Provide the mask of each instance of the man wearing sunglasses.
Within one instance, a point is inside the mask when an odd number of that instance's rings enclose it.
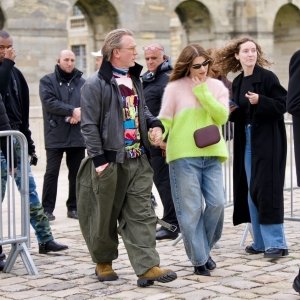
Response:
[[[163,46],[157,43],[153,43],[143,48],[144,52],[144,56],[148,71],[142,75],[144,94],[146,103],[150,111],[154,116],[158,115],[161,106],[161,102],[165,86],[168,82],[169,78],[169,73],[171,72],[172,68],[169,58],[165,55]],[[151,164],[154,171],[154,182],[159,193],[164,209],[162,220],[170,224],[173,231],[163,227],[160,227],[156,234],[156,240],[171,239],[176,239],[178,236],[179,228],[171,193],[169,174],[169,169],[165,159],[165,145],[163,144],[159,147],[151,147]]]

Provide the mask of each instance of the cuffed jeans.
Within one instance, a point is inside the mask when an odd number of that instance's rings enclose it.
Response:
[[[214,157],[196,157],[192,158],[184,158],[169,162],[171,184],[172,194],[177,217],[181,231],[187,255],[194,266],[204,265],[210,256],[210,252],[215,243],[220,239],[223,227],[225,195],[223,187],[223,182],[222,167],[220,161]]]
[[[252,199],[250,193],[251,164],[251,154],[252,156],[251,147],[251,125],[246,125],[246,132],[245,161],[245,168],[248,186],[248,203],[250,215],[253,234],[253,242],[252,247],[256,250],[260,251],[264,251],[272,248],[283,249],[287,249],[287,245],[284,232],[284,224],[260,224],[259,218],[259,214],[257,208]]]
[[[30,222],[35,231],[36,236],[39,243],[45,243],[53,239],[49,222],[47,217],[44,212],[44,210],[38,196],[36,189],[36,185],[30,166],[28,166],[29,174],[28,172],[29,188],[29,194],[30,216]],[[3,201],[5,195],[7,180],[7,163],[5,158],[1,153],[1,186],[2,194],[1,196]],[[19,191],[21,187],[21,161],[20,163],[21,152],[20,145],[16,141],[15,146],[17,158],[17,170],[14,176],[15,181]]]

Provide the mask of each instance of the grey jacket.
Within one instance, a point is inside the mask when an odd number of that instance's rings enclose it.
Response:
[[[123,122],[122,99],[116,80],[113,76],[111,63],[107,61],[103,61],[99,72],[87,79],[81,91],[81,127],[83,136],[85,141],[88,154],[93,160],[95,168],[108,162],[112,162],[123,163],[125,158],[125,150]],[[136,65],[128,70],[139,98],[139,104],[138,113],[141,138],[141,142],[149,153],[148,129],[155,127],[163,127],[162,123],[152,115],[146,106],[141,85],[139,78],[142,66],[135,64]]]

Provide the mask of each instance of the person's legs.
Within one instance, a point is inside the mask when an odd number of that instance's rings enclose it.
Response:
[[[154,175],[153,179],[158,191],[164,208],[162,220],[173,225],[178,226],[178,223],[175,210],[174,205],[172,198],[170,182],[169,173],[169,167],[165,160],[165,157],[159,156],[155,156],[151,158],[151,165],[154,171]]]
[[[177,217],[182,235],[187,255],[194,266],[204,266],[208,259],[210,251],[204,223],[204,202],[201,190],[201,185],[203,172],[202,168],[203,164],[203,158],[186,158],[184,159],[180,159],[170,162],[170,174],[172,193],[174,203]]]
[[[262,235],[264,242],[266,251],[269,249],[288,249],[285,237],[284,229],[284,225],[282,224],[269,224],[271,225],[265,224],[261,224],[260,226]]]
[[[80,165],[81,162],[85,155],[85,149],[81,147],[72,148],[66,148],[66,162],[69,172],[68,176],[69,184],[69,192],[68,199],[66,203],[67,208],[69,212],[72,211],[77,211],[76,196],[76,178]]]
[[[208,244],[211,250],[215,244],[221,237],[222,232],[223,228],[224,217],[224,213],[225,195],[223,185],[223,181],[222,166],[220,162],[217,158],[208,158],[204,160],[204,167],[202,173],[202,181],[201,183],[202,191],[205,201],[204,222]]]
[[[64,149],[46,149],[46,155],[47,159],[46,166],[46,171],[44,177],[42,197],[42,204],[46,213],[52,214],[55,208],[56,199],[57,195],[57,185],[59,173],[62,157],[63,157]]]
[[[39,252],[44,254],[48,252],[55,251],[53,252],[64,250],[68,248],[68,246],[55,242],[53,237],[48,219],[44,212],[44,210],[37,194],[35,181],[28,161],[28,166],[29,195],[30,217],[30,222],[35,232],[39,245]],[[21,191],[22,186],[21,173],[21,151],[19,143],[15,143],[18,163],[17,164],[17,170],[15,176],[15,181],[19,191]]]
[[[126,188],[126,196],[119,219],[119,232],[121,235],[129,257],[132,266],[138,276],[143,274],[148,270],[154,266],[158,266],[160,262],[159,260],[159,256],[155,248],[156,244],[155,238],[157,218],[151,206],[150,196],[153,182],[153,172],[146,157],[145,156],[135,159],[127,159],[120,169],[118,176],[118,186],[116,195],[124,193],[124,190],[119,193],[120,187]]]
[[[248,188],[248,203],[250,215],[253,234],[253,241],[252,248],[256,251],[264,251],[265,247],[261,232],[257,207],[254,204],[250,194],[250,190],[251,168],[251,160],[252,162],[251,154],[252,156],[251,149],[251,126],[246,126],[246,135],[245,156],[245,168],[247,180]]]

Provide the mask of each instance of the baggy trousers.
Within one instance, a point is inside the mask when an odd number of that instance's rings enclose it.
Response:
[[[132,159],[126,159],[124,163],[110,163],[108,167],[102,172],[100,176],[95,172],[94,164],[90,158],[85,158],[82,162],[77,177],[77,207],[80,227],[93,261],[97,263],[113,262],[118,256],[118,233],[121,235],[128,254],[129,259],[136,275],[141,275],[154,266],[159,265],[160,261],[159,256],[155,248],[156,244],[155,236],[156,232],[156,223],[157,219],[151,205],[150,197],[153,183],[153,172],[146,155],[141,157]]]

